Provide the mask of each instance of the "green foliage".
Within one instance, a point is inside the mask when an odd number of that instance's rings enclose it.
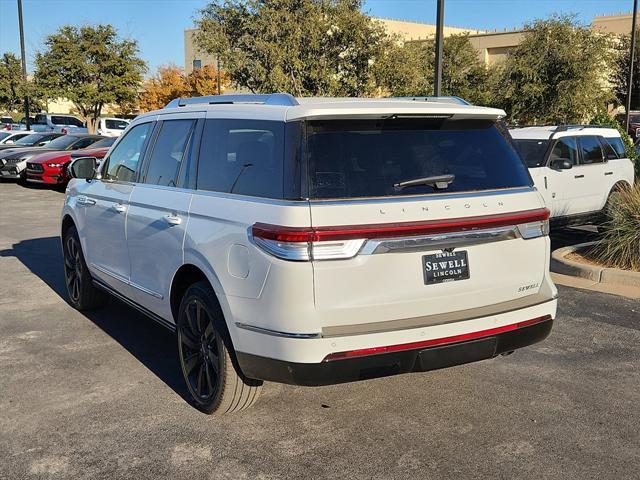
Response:
[[[630,66],[630,35],[623,35],[618,37],[618,41],[614,43],[613,67],[611,70],[610,82],[612,83],[616,101],[620,105],[626,105],[628,74]],[[632,99],[632,108],[639,108],[640,76],[640,49],[636,43],[634,58],[634,70],[632,90],[633,94]]]
[[[444,39],[443,52],[442,95],[451,95],[458,96],[474,104],[485,104],[488,100],[488,72],[478,55],[477,51],[470,42],[467,35],[453,35]],[[380,82],[393,96],[424,96],[433,95],[434,90],[435,50],[434,40],[417,42],[409,42],[392,52],[394,58],[390,60],[391,64],[387,66],[388,76]]]
[[[494,88],[494,103],[505,109],[513,121],[521,123],[582,123],[591,117],[614,96],[602,78],[602,74],[610,67],[611,37],[593,30],[588,26],[581,25],[571,16],[555,16],[546,20],[538,20],[524,26],[527,31],[522,42],[508,54],[500,69]]]
[[[361,12],[362,0],[214,0],[202,10],[196,24],[200,30],[195,43],[203,50],[219,58],[234,84],[256,92],[270,92],[285,91],[300,95],[353,96],[370,96],[379,93],[377,64],[395,45],[380,24]]]
[[[619,268],[640,271],[640,185],[636,183],[634,187],[618,192],[613,198],[607,213],[609,217],[602,239],[594,247],[590,253],[602,262],[607,265]]]
[[[22,70],[20,60],[12,53],[4,53],[0,59],[0,110],[13,111],[19,108],[24,101],[24,83],[22,80]]]
[[[35,82],[49,99],[65,98],[73,102],[78,112],[87,119],[90,131],[95,130],[95,124],[106,104],[116,103],[121,104],[136,99],[138,86],[146,69],[145,64],[139,57],[137,42],[118,38],[116,30],[110,25],[82,26],[84,27],[63,26],[54,34],[47,37],[45,41],[46,50],[35,55]]]

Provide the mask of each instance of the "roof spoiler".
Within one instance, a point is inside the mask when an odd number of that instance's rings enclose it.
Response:
[[[169,102],[164,108],[175,108],[193,105],[238,104],[255,104],[268,105],[291,106],[295,106],[299,105],[298,101],[289,93],[274,93],[272,94],[233,94],[215,95],[186,98],[178,98]]]

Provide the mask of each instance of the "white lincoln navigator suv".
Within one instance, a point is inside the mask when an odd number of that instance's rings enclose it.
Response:
[[[548,211],[501,123],[502,110],[446,103],[399,100],[297,99],[287,94],[206,97],[174,100],[164,109],[139,116],[127,128],[95,172],[95,159],[85,157],[73,161],[61,227],[66,282],[71,305],[80,310],[101,306],[109,292],[177,333],[177,344],[183,375],[196,407],[208,413],[240,410],[256,402],[263,380],[302,385],[325,385],[409,372],[420,372],[491,358],[540,341],[549,334],[556,311],[556,289],[549,277]]]

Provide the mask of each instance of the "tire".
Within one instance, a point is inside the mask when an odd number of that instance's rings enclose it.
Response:
[[[223,314],[211,287],[207,282],[201,281],[190,286],[184,295],[179,308],[177,326],[178,353],[182,373],[195,407],[206,414],[223,414],[235,412],[248,408],[256,402],[261,392],[263,382],[247,378],[242,374],[234,361],[232,345],[225,324]]]
[[[235,361],[233,350],[220,305],[212,288],[207,282],[197,282],[189,287],[183,296],[178,315],[178,354],[183,377],[196,408],[204,413],[221,415],[240,411],[250,407],[257,401],[262,389],[262,381],[245,377]]]
[[[629,187],[623,184],[616,184],[613,188],[609,194],[606,202],[604,207],[602,211],[603,221],[604,226],[606,229],[606,225],[611,219],[610,211],[613,204],[617,202],[625,189]]]
[[[106,293],[99,289],[93,284],[93,280],[85,262],[78,234],[75,226],[71,226],[65,232],[63,236],[63,251],[65,282],[68,295],[68,302],[76,309],[82,311],[99,308],[105,304],[108,297]]]

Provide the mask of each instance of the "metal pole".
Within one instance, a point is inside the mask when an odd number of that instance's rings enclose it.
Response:
[[[630,65],[628,75],[628,87],[626,103],[626,111],[625,118],[626,130],[628,133],[629,127],[629,122],[631,106],[633,78],[636,35],[636,20],[637,16],[638,0],[633,0],[634,4],[633,10],[631,38],[630,55]]]
[[[25,55],[24,32],[23,23],[22,4],[22,0],[17,0],[18,6],[19,27],[20,39],[21,52],[22,68],[22,75],[25,88],[24,109],[25,115],[26,129],[29,130],[31,125],[30,126],[29,111],[29,99],[27,87],[26,59]]]
[[[437,13],[436,26],[435,49],[435,66],[434,89],[434,96],[441,96],[442,65],[443,49],[443,35],[444,13],[444,0],[437,0]]]

